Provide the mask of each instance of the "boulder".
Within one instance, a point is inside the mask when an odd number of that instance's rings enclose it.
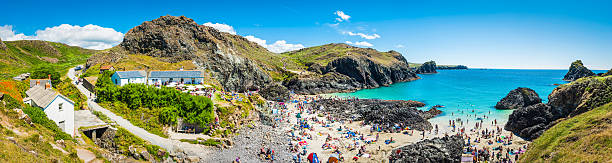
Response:
[[[416,73],[419,74],[426,74],[437,73],[436,68],[437,70],[437,67],[435,61],[429,61],[424,63],[416,69]]]
[[[503,110],[510,109],[516,109],[536,104],[541,102],[542,101],[538,94],[533,90],[529,88],[526,88],[520,87],[511,91],[501,100],[494,106],[496,107],[494,108]]]
[[[563,80],[568,81],[573,81],[583,77],[592,76],[593,76],[597,75],[590,70],[585,67],[584,66],[581,60],[575,60],[571,65],[568,72],[567,73],[564,77]]]
[[[463,148],[464,140],[461,136],[455,135],[438,138],[438,137],[417,142],[416,143],[397,148],[392,150],[389,158],[389,162],[394,163],[405,163],[421,162],[425,163],[436,162],[461,162],[461,157]]]

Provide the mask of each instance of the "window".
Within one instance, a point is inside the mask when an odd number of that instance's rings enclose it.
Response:
[[[61,104],[58,104],[59,108],[59,111],[62,112],[63,110],[63,103],[59,103]]]

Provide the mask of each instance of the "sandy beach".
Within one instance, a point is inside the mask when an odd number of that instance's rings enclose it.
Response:
[[[328,158],[335,153],[340,152],[339,158],[343,158],[344,162],[389,162],[388,156],[393,149],[425,139],[430,139],[436,137],[444,137],[445,135],[460,134],[464,137],[467,145],[468,137],[470,141],[470,147],[477,149],[484,149],[488,148],[491,152],[499,153],[501,151],[492,149],[499,147],[503,148],[502,157],[507,157],[514,162],[515,155],[510,155],[506,156],[510,149],[517,151],[524,148],[528,142],[516,136],[511,136],[511,132],[503,130],[503,124],[495,124],[496,119],[489,119],[482,115],[461,115],[453,116],[449,125],[449,120],[435,119],[430,120],[433,126],[437,126],[438,132],[434,131],[436,127],[430,131],[425,131],[423,137],[423,131],[411,130],[406,130],[402,133],[371,132],[371,125],[363,125],[361,121],[350,122],[329,120],[315,109],[303,106],[301,110],[297,103],[312,102],[305,99],[313,98],[316,96],[293,96],[292,101],[297,100],[300,102],[296,103],[285,103],[286,109],[280,110],[277,114],[279,118],[276,120],[282,127],[281,129],[286,132],[288,138],[292,140],[291,145],[297,148],[293,150],[293,158],[297,160],[298,154],[302,162],[307,162],[307,158],[310,153],[316,153],[320,162],[327,162]],[[482,134],[483,130],[489,131],[491,136],[485,139]],[[471,152],[467,152],[467,146],[464,149],[464,157],[472,156]],[[506,144],[496,141],[500,139],[506,142],[511,141],[513,144]],[[307,128],[300,127],[299,120],[304,124],[308,124]],[[355,133],[354,137],[349,136],[346,132]],[[384,142],[392,138],[393,142],[388,144]],[[452,123],[455,119],[455,130],[453,131]],[[461,134],[461,128],[465,128],[463,134]],[[480,119],[476,120],[476,117],[482,117],[482,122]],[[305,155],[299,154],[307,150]],[[300,118],[295,117],[299,112]],[[359,155],[360,148],[364,149]],[[501,133],[497,132],[499,126]],[[479,137],[480,141],[474,142]],[[476,123],[480,125],[476,129]],[[461,117],[461,121],[456,120]],[[495,129],[495,134],[491,133]]]

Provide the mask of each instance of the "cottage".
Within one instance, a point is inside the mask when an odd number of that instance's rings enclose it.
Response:
[[[116,71],[111,77],[112,82],[116,85],[121,86],[123,86],[130,83],[136,83],[145,84],[146,82],[146,72],[141,70],[137,71]]]
[[[32,106],[41,108],[45,113],[49,119],[53,120],[59,127],[63,131],[68,134],[74,137],[75,132],[74,123],[74,102],[52,89],[50,83],[42,85],[36,85],[32,87],[26,91],[27,98],[23,99],[24,103],[28,104]]]
[[[202,84],[203,82],[204,77],[203,76],[202,71],[196,70],[180,70],[176,71],[152,71],[149,73],[148,80],[148,84],[151,85],[165,85],[169,83],[174,82],[186,84]]]
[[[100,69],[100,74],[104,73],[106,71],[113,71],[115,70],[113,66],[111,65],[104,65],[106,66],[101,66]]]

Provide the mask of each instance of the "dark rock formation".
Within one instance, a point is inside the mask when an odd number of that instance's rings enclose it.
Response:
[[[419,74],[426,74],[437,73],[436,68],[437,70],[437,67],[435,61],[429,61],[424,63],[416,69],[416,73]]]
[[[505,126],[505,129],[513,132],[526,139],[534,139],[538,137],[547,129],[554,125],[560,118],[572,117],[580,114],[602,105],[612,102],[612,75],[605,77],[591,77],[572,82],[568,84],[558,86],[548,97],[549,101],[547,104],[538,104],[516,109],[509,117],[508,121]]]
[[[393,150],[390,156],[389,163],[428,163],[441,162],[446,163],[457,162],[461,162],[461,157],[463,148],[464,140],[461,136],[455,135],[440,138],[436,138],[420,141],[416,143],[404,146]]]
[[[284,82],[283,85],[299,94],[312,94],[338,92],[352,91],[365,88],[375,88],[383,86],[387,86],[394,83],[415,80],[419,78],[413,70],[409,69],[406,61],[400,54],[401,62],[389,65],[377,63],[365,57],[357,56],[348,56],[336,59],[327,64],[327,66],[323,68],[314,63],[310,68],[309,66],[309,71],[318,72],[322,72],[322,74],[307,76],[303,76]]]
[[[505,126],[506,130],[512,131],[520,136],[529,140],[532,140],[538,137],[548,128],[550,123],[562,117],[561,113],[557,110],[548,105],[543,103],[533,105],[529,106],[515,110],[509,117],[509,119]]]
[[[300,94],[312,94],[325,93],[344,92],[349,91],[356,90],[362,87],[362,84],[358,82],[354,79],[342,74],[335,72],[330,72],[323,75],[319,75],[312,77],[307,76],[302,78],[294,78],[284,81],[283,85],[287,86],[288,89],[293,90]]]
[[[358,121],[363,120],[365,124],[376,125],[382,126],[384,130],[389,131],[391,126],[396,124],[419,130],[427,130],[432,129],[432,125],[426,120],[442,113],[438,110],[422,111],[415,108],[424,106],[424,103],[414,101],[392,100],[362,99],[343,100],[325,99],[321,99],[311,104],[313,108],[321,108],[323,112],[332,117],[347,120],[354,120]]]
[[[249,48],[258,50],[263,48],[256,44],[249,41],[242,37],[222,32],[210,27],[198,24],[191,19],[183,16],[178,17],[174,16],[163,16],[157,19],[145,22],[140,25],[133,28],[125,34],[124,40],[119,46],[118,53],[126,55],[121,49],[133,54],[143,54],[159,58],[168,62],[177,62],[187,60],[193,60],[196,65],[200,68],[210,70],[211,76],[219,81],[225,89],[233,91],[244,91],[255,88],[262,88],[273,80],[262,68],[264,66],[254,62],[252,58],[248,58],[243,49],[246,43]],[[237,46],[235,42],[240,42],[242,46]],[[269,53],[266,49],[263,53]]]
[[[275,84],[271,84],[267,86],[260,91],[259,92],[260,95],[266,99],[275,101],[282,102],[289,100],[289,90],[283,86],[281,85]]]
[[[541,99],[535,91],[531,89],[519,87],[519,88],[513,90],[508,93],[506,97],[505,97],[496,104],[495,108],[504,110],[505,109],[516,109],[539,103],[541,103]]]
[[[601,75],[599,76],[603,76],[601,77],[612,75],[612,69],[610,69],[610,70],[605,73],[604,73]]]
[[[468,67],[464,65],[436,65],[436,69],[441,70],[457,70],[468,69]]]
[[[590,70],[585,67],[584,66],[581,60],[576,60],[578,61],[573,62],[570,67],[568,73],[565,75],[563,80],[569,81],[573,81],[583,77],[592,76],[593,76],[597,75]]]

